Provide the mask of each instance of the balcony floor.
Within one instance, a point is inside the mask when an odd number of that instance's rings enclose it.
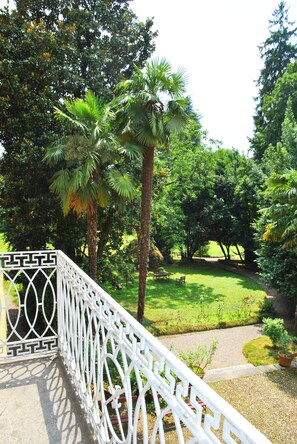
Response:
[[[75,396],[59,357],[53,356],[48,357],[1,364],[0,369],[0,420],[1,442],[9,444],[90,444],[94,443]]]

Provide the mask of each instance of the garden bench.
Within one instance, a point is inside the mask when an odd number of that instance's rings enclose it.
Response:
[[[170,276],[173,273],[167,272],[155,272],[153,276],[154,278],[154,280],[168,280]]]
[[[186,277],[187,276],[182,276],[178,278],[176,278],[176,285],[183,286],[181,285],[185,285]]]

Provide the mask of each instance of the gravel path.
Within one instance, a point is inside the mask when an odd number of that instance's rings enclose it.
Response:
[[[201,332],[183,334],[179,335],[165,336],[158,337],[159,340],[176,355],[181,351],[192,350],[196,348],[198,344],[204,344],[209,346],[213,340],[218,339],[218,347],[214,359],[207,369],[215,369],[244,364],[248,363],[242,352],[242,348],[245,343],[263,334],[261,324],[212,330]]]

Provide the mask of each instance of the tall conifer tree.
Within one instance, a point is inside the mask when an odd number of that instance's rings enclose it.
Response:
[[[267,97],[271,95],[277,81],[284,73],[289,63],[295,59],[297,54],[296,33],[297,29],[294,25],[294,22],[290,22],[288,16],[288,10],[284,1],[281,1],[273,13],[273,19],[269,21],[269,36],[259,48],[261,57],[263,64],[257,83],[259,89],[259,93],[256,99],[257,104],[256,109],[256,113],[254,117],[255,131],[254,135],[251,141],[251,145],[256,159],[260,160],[268,146],[265,146],[265,139],[262,134],[267,124],[267,120],[263,111]]]

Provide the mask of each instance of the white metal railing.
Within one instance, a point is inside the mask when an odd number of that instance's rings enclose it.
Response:
[[[244,443],[265,444],[270,442],[264,436],[158,341],[65,255],[61,251],[0,253],[0,266],[5,282],[0,304],[0,322],[8,324],[8,332],[0,334],[0,360],[47,351],[52,352],[58,348],[95,436],[99,443],[178,443]],[[15,324],[10,313],[12,307],[8,294],[12,289],[25,316],[17,315]],[[40,315],[44,316],[42,326],[37,325]],[[26,325],[22,333],[21,318]],[[57,308],[58,326],[55,331]],[[28,309],[33,299],[33,309]],[[46,307],[48,297],[51,303]]]
[[[37,353],[48,353],[57,350],[58,336],[55,327],[57,302],[55,281],[56,277],[56,267],[57,253],[53,251],[30,251],[26,252],[0,253],[0,360],[30,356]]]

